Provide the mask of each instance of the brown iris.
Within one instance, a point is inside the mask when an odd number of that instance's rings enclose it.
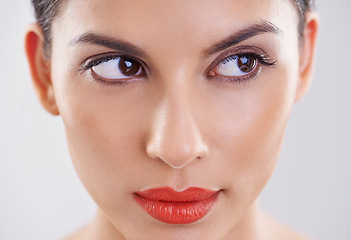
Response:
[[[256,64],[256,59],[254,57],[248,56],[240,56],[239,54],[238,59],[237,63],[238,65],[238,66],[242,72],[248,73],[252,71],[255,68]]]
[[[119,68],[122,74],[129,77],[135,75],[139,70],[141,66],[140,65],[138,62],[130,58],[122,57],[120,57],[119,62]]]

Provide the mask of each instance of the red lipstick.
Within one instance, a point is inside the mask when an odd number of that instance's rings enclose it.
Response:
[[[208,213],[216,201],[218,196],[219,191],[215,191],[199,188],[192,187],[180,192],[178,192],[169,187],[164,187],[162,188],[156,188],[138,192],[134,194],[135,199],[140,206],[152,217],[160,221],[171,224],[186,224],[198,221]]]

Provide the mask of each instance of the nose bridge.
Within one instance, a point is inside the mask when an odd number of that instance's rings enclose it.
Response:
[[[183,84],[174,82],[171,86],[165,88],[161,103],[156,111],[153,123],[151,135],[147,145],[147,152],[150,157],[159,159],[161,160],[173,168],[182,168],[184,167],[193,161],[203,158],[206,154],[207,148],[202,138],[200,130],[195,113],[193,109],[191,98],[191,89],[189,89],[189,84]]]

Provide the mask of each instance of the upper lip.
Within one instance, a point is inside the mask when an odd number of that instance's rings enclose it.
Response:
[[[207,199],[211,197],[219,191],[215,191],[207,189],[195,187],[191,187],[184,190],[180,192],[173,189],[169,187],[163,187],[159,188],[154,188],[143,191],[139,191],[134,194],[138,195],[143,198],[150,200],[158,201],[173,202],[192,202],[201,201]]]

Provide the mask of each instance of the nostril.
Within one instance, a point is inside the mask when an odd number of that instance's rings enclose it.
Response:
[[[182,159],[178,158],[179,159],[173,159],[165,157],[157,157],[158,160],[160,160],[166,164],[170,167],[176,169],[181,169],[185,167],[191,163],[196,161],[200,159],[200,157],[190,158],[186,159]]]
[[[203,159],[207,154],[208,150],[205,144],[197,139],[193,139],[190,144],[188,141],[177,141],[173,138],[174,139],[165,139],[159,138],[158,141],[154,139],[149,141],[148,145],[146,146],[146,150],[147,154],[150,158],[159,160],[163,162],[169,166],[173,168],[178,169],[182,168],[193,162]]]

